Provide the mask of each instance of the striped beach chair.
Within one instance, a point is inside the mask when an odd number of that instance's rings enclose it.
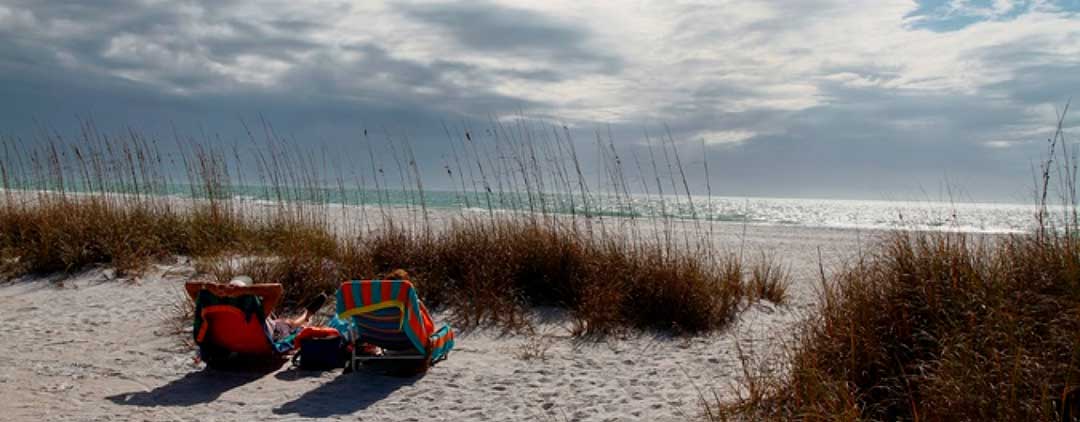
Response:
[[[407,280],[361,280],[342,282],[336,294],[336,305],[337,317],[331,323],[348,340],[354,344],[351,361],[353,369],[360,362],[375,360],[392,360],[407,361],[411,364],[409,372],[417,373],[426,371],[428,367],[446,358],[454,345],[454,331],[446,324],[436,330],[428,311],[419,298],[412,283]],[[384,350],[383,355],[373,356],[363,354],[360,345],[365,343],[377,346]]]

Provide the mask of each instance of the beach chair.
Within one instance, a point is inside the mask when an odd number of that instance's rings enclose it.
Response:
[[[447,358],[454,345],[454,331],[446,324],[436,330],[428,311],[420,300],[412,283],[406,280],[364,280],[343,282],[336,294],[336,305],[337,317],[331,322],[353,346],[350,361],[352,369],[357,368],[356,364],[371,361],[395,361],[392,372],[410,374],[422,373],[432,365]],[[384,349],[381,355],[364,355],[361,345],[366,343]]]
[[[256,284],[248,286],[241,286],[204,282],[186,282],[184,288],[195,305],[193,334],[195,342],[199,348],[199,356],[208,366],[216,368],[258,362],[272,362],[276,358],[283,358],[284,353],[292,348],[292,341],[275,343],[266,323],[266,318],[280,302],[283,292],[281,284]]]

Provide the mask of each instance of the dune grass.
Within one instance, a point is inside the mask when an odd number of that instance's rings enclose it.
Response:
[[[917,421],[1031,421],[1080,420],[1080,288],[1080,228],[1077,224],[1076,154],[1067,147],[1062,128],[1063,112],[1038,175],[1034,232],[1007,236],[979,236],[961,233],[894,232],[884,236],[872,250],[827,278],[822,270],[822,287],[817,310],[798,326],[779,363],[762,369],[745,363],[739,397],[732,400],[715,397],[703,400],[706,420]],[[1047,206],[1055,192],[1061,197],[1061,207]],[[1061,219],[1049,218],[1060,210]]]
[[[579,334],[606,332],[626,326],[655,329],[673,329],[693,333],[722,327],[735,316],[744,299],[744,277],[733,257],[716,264],[694,255],[667,255],[657,248],[629,249],[622,243],[598,241],[510,220],[494,225],[459,222],[449,229],[430,236],[412,236],[400,231],[380,231],[356,243],[342,243],[325,255],[302,250],[284,251],[265,257],[215,257],[201,261],[203,270],[221,282],[244,273],[258,280],[273,280],[285,284],[287,304],[319,292],[332,292],[342,280],[378,277],[396,268],[407,269],[429,306],[451,309],[457,323],[467,326],[495,325],[513,329],[526,327],[525,314],[536,305],[569,309],[579,324]]]
[[[284,307],[294,307],[318,292],[332,292],[342,280],[376,277],[398,267],[409,271],[428,305],[451,310],[458,324],[523,328],[529,310],[540,305],[567,309],[576,318],[578,334],[603,333],[627,327],[694,333],[725,327],[750,300],[783,300],[781,267],[771,260],[744,266],[741,254],[718,251],[703,230],[675,230],[682,224],[701,224],[665,215],[644,220],[634,215],[627,178],[613,140],[597,141],[603,161],[599,175],[604,189],[588,182],[567,129],[521,121],[513,128],[496,121],[482,138],[466,128],[446,131],[454,156],[443,164],[461,206],[436,223],[427,204],[423,181],[408,137],[387,136],[385,144],[363,137],[368,159],[345,167],[325,151],[311,151],[280,137],[264,122],[264,139],[251,135],[246,145],[178,138],[170,145],[132,131],[117,137],[105,136],[88,122],[74,142],[49,134],[30,143],[9,139],[0,143],[3,196],[0,205],[0,270],[9,278],[32,273],[73,272],[91,265],[108,265],[134,275],[149,263],[181,254],[195,258],[202,276],[224,282],[235,275],[247,274],[259,282],[277,282],[285,285]],[[668,184],[672,209],[694,205],[685,179],[679,184],[669,174],[653,174],[655,193]],[[657,141],[667,163],[652,163],[653,169],[681,167],[673,139]],[[260,201],[234,199],[255,190]]]
[[[758,374],[747,374],[745,380],[757,390],[740,401],[707,404],[713,420],[752,418],[791,420],[1069,420],[1078,417],[1076,393],[1080,380],[1080,261],[1080,245],[1067,239],[1018,236],[996,239],[976,239],[960,233],[903,233],[895,233],[884,239],[873,254],[841,271],[825,286],[817,313],[799,327],[797,337],[789,346],[788,369],[783,378],[761,379]]]

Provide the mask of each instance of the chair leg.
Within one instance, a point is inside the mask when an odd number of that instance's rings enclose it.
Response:
[[[357,350],[360,346],[358,344],[354,343],[352,348],[351,349],[351,353],[350,364],[354,372],[358,369],[357,364],[358,359],[357,354]]]

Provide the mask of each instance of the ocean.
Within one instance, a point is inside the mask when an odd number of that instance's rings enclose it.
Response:
[[[861,200],[747,197],[664,196],[636,194],[620,195],[590,193],[558,194],[432,191],[424,191],[422,195],[415,190],[295,189],[275,191],[271,188],[249,186],[233,188],[225,196],[244,201],[300,201],[347,205],[426,208],[432,210],[459,210],[463,212],[520,211],[609,218],[704,220],[744,224],[856,229],[904,229],[975,232],[980,233],[1019,233],[1033,230],[1036,225],[1036,207],[1031,204],[918,201]],[[1060,221],[1064,218],[1065,207],[1055,206],[1048,209],[1051,221]],[[172,194],[191,197],[190,188],[172,187]]]
[[[372,207],[402,207],[455,212],[529,212],[609,218],[698,220],[741,224],[853,229],[901,229],[987,233],[1016,233],[1029,232],[1037,228],[1035,204],[959,202],[923,200],[914,201],[748,197],[624,194],[619,195],[591,192],[587,194],[496,192],[472,192],[404,189],[308,188],[233,185],[219,188],[209,195],[205,189],[183,184],[171,184],[153,189],[153,194],[184,198],[213,196],[217,198],[259,203],[285,201]],[[1048,221],[1058,226],[1066,217],[1067,207],[1051,206],[1048,210]],[[109,191],[133,193],[123,188]],[[68,188],[68,192],[77,193],[78,189]]]

